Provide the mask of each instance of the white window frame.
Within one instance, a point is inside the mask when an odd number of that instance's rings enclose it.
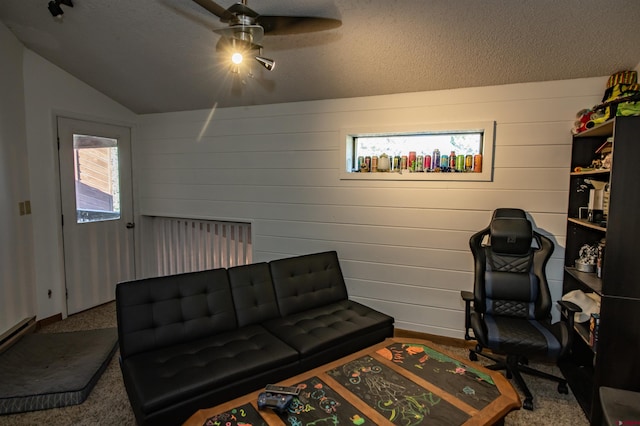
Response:
[[[341,128],[340,139],[340,166],[339,179],[344,180],[375,180],[408,181],[491,181],[493,177],[493,156],[495,136],[495,120],[486,122],[438,123],[409,124],[372,127]],[[351,171],[354,153],[353,154],[354,138],[368,136],[394,136],[435,133],[443,134],[480,131],[483,135],[482,146],[482,172],[467,172],[461,173],[449,172],[445,173],[437,172],[415,172],[411,173],[381,172],[360,173]]]

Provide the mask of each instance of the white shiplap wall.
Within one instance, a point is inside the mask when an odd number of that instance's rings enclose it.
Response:
[[[337,249],[351,298],[395,316],[397,328],[462,338],[464,318],[459,291],[472,289],[472,259],[467,242],[473,232],[487,226],[492,210],[498,207],[520,207],[529,212],[538,229],[552,237],[557,247],[547,271],[556,298],[561,288],[570,148],[570,129],[577,110],[596,104],[603,93],[606,77],[598,78],[311,102],[147,115],[140,117],[134,160],[140,214],[246,221],[252,222],[254,262],[326,250]],[[496,129],[493,182],[410,181],[340,181],[337,176],[344,159],[340,158],[340,129],[418,123],[451,123],[472,121],[496,121]]]
[[[23,319],[35,315],[35,280],[33,256],[34,246],[32,227],[32,215],[19,215],[19,202],[32,199],[29,189],[28,160],[26,141],[25,108],[22,72],[23,47],[15,36],[0,22],[0,110],[0,236],[0,336]]]
[[[35,316],[39,320],[67,313],[64,288],[63,254],[58,179],[58,158],[56,140],[56,115],[133,127],[137,118],[135,114],[23,46],[4,24],[0,23],[0,138],[0,335],[26,317]],[[19,216],[18,202],[31,200],[32,215]]]

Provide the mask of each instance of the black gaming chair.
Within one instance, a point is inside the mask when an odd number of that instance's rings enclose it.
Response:
[[[465,340],[477,340],[476,349],[471,349],[469,355],[471,360],[476,361],[478,354],[497,363],[488,367],[494,370],[505,369],[508,378],[513,378],[525,396],[523,408],[533,410],[533,397],[521,375],[525,373],[556,381],[560,393],[568,393],[567,383],[564,379],[527,367],[528,359],[536,357],[555,362],[565,354],[569,347],[574,315],[581,308],[569,302],[558,301],[567,319],[551,325],[551,314],[552,302],[544,270],[554,248],[553,241],[535,231],[522,209],[495,209],[489,226],[471,237],[470,245],[475,261],[474,292],[462,291],[462,297],[465,302]],[[485,348],[490,349],[492,354],[482,353]],[[498,358],[493,354],[507,355]],[[468,332],[473,329],[473,338]]]

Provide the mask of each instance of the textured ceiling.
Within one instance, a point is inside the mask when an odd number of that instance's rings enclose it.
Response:
[[[337,17],[344,23],[341,27],[323,32],[265,37],[263,56],[276,59],[276,68],[270,72],[255,64],[252,68],[253,77],[231,74],[224,58],[215,51],[219,36],[211,30],[225,26],[218,19],[190,0],[74,0],[74,8],[64,6],[64,20],[54,20],[47,9],[47,0],[1,0],[0,19],[26,47],[137,113],[147,113],[301,101],[576,78],[608,75],[619,70],[636,68],[640,62],[640,0],[309,0],[249,0],[249,6],[263,15],[293,15]],[[219,4],[227,8],[233,1],[219,0]]]

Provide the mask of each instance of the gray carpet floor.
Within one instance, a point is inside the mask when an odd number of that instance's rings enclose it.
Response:
[[[119,352],[116,352],[107,368],[86,400],[79,405],[41,411],[0,416],[0,426],[43,425],[59,426],[74,425],[135,425],[135,419],[127,398],[118,362]],[[555,384],[536,378],[524,376],[535,396],[534,403],[535,407],[534,411],[518,410],[507,415],[504,424],[510,426],[531,425],[578,426],[589,425],[587,420],[571,392],[567,396],[557,393]],[[48,333],[95,329],[99,328],[116,327],[115,303],[113,302],[72,316],[64,320],[43,327],[38,333]],[[534,367],[559,375],[559,370],[554,366],[536,363],[531,363]],[[445,347],[449,352],[467,359],[467,350],[455,347]]]

